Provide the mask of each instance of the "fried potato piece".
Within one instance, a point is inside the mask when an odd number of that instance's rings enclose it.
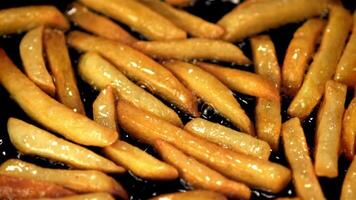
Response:
[[[90,32],[102,37],[113,40],[121,42],[125,44],[130,44],[137,41],[137,39],[130,35],[127,31],[111,20],[107,17],[99,15],[91,11],[86,7],[79,3],[73,3],[70,8],[66,13],[69,19],[76,24],[86,31]]]
[[[31,179],[40,181],[44,181],[56,184],[75,191],[80,193],[101,192],[107,192],[116,196],[120,197],[124,199],[128,199],[127,193],[121,185],[116,181],[114,179],[99,171],[91,170],[77,170],[57,169],[53,169],[40,167],[30,163],[15,159],[11,159],[1,164],[0,169],[0,174],[5,175],[14,176],[27,179]]]
[[[164,62],[163,65],[173,72],[180,80],[198,96],[202,98],[205,102],[211,105],[222,115],[228,119],[236,126],[242,131],[254,136],[254,128],[252,123],[244,111],[234,97],[231,91],[215,77],[207,72],[192,64],[187,63],[173,60]]]
[[[251,62],[243,53],[238,47],[231,43],[226,42],[221,40],[215,40],[200,38],[192,38],[183,40],[159,41],[140,41],[133,44],[134,48],[138,49],[146,54],[156,58],[167,59],[191,60],[196,59],[203,59],[216,60],[236,63],[242,65],[246,64],[250,64]]]
[[[356,146],[355,144],[356,140],[356,97],[354,97],[346,110],[343,118],[342,133],[341,137],[342,143],[342,148],[345,155],[349,160],[352,160],[355,154]]]
[[[253,0],[249,1],[245,1],[224,16],[217,24],[221,26],[226,30],[223,39],[230,41],[234,41],[241,40],[249,36],[251,36],[269,29],[278,27],[285,24],[298,21],[323,14],[327,11],[327,0],[312,1],[306,0],[291,0],[287,1],[273,0]]]
[[[282,71],[282,89],[284,93],[289,96],[295,96],[302,84],[304,77],[305,72],[308,66],[309,62],[312,58],[315,52],[316,45],[320,37],[325,26],[325,20],[314,18],[308,20],[300,27],[297,30],[294,34],[292,39],[289,45],[284,59]]]
[[[177,114],[171,109],[165,105],[159,100],[155,97],[143,89],[133,83],[129,80],[117,69],[107,61],[100,56],[96,53],[92,52],[88,52],[81,57],[78,68],[79,73],[83,80],[90,84],[96,88],[100,89],[104,89],[107,85],[111,85],[117,92],[119,99],[123,99],[132,103],[136,106],[172,123],[178,126],[182,126],[182,123]]]
[[[0,35],[25,32],[34,28],[38,26],[45,25],[45,26],[57,28],[65,30],[69,29],[69,23],[63,15],[56,7],[52,6],[27,6],[23,7],[12,8],[0,10]]]
[[[227,198],[223,195],[219,193],[207,190],[192,190],[194,191],[180,192],[172,193],[168,194],[164,194],[150,199],[151,200],[227,200]]]
[[[160,139],[164,141],[169,142],[188,155],[193,157],[204,164],[221,173],[230,179],[245,183],[252,187],[259,188],[265,191],[269,191],[274,193],[282,190],[288,183],[291,177],[290,171],[286,168],[278,164],[237,153],[219,146],[204,139],[194,136],[183,130],[165,121],[137,108],[128,102],[119,101],[118,105],[119,121],[120,126],[130,134],[143,142],[153,145],[156,140]]]
[[[298,197],[281,197],[283,198],[278,198],[274,200],[302,200]]]
[[[45,93],[26,77],[11,61],[6,54],[4,50],[0,49],[0,84],[8,91],[11,96],[27,114],[42,125],[51,130],[62,135],[68,139],[80,144],[95,146],[108,146],[118,139],[118,133],[107,128],[103,127],[86,117],[80,114],[74,112],[62,104],[53,99]]]
[[[303,199],[325,199],[319,183],[317,178],[314,172],[313,165],[311,159],[309,155],[307,143],[304,134],[302,127],[298,118],[292,118],[283,124],[282,129],[282,137],[284,146],[285,154],[290,165],[292,169],[293,175],[293,182],[297,195]]]
[[[27,33],[22,39],[20,43],[20,48],[19,46],[21,58],[25,72],[29,78],[31,80],[39,87],[49,95],[54,96],[56,89],[52,78],[48,71],[44,60],[43,49],[43,34],[44,26],[40,26],[35,28]]]
[[[176,105],[183,110],[194,116],[199,116],[196,100],[192,93],[187,89],[174,77],[172,73],[150,58],[142,53],[130,47],[123,44],[98,37],[91,36],[87,34],[79,32],[71,32],[68,37],[68,41],[70,45],[82,51],[96,51],[112,63],[123,73],[131,79],[143,85],[152,92],[159,95],[168,101]]]
[[[342,188],[340,200],[351,200],[356,199],[356,158],[354,157],[352,162],[345,176]]]
[[[79,169],[93,169],[106,172],[124,173],[125,169],[116,165],[111,161],[87,149],[80,146],[57,137],[46,131],[36,127],[21,120],[14,118],[10,118],[8,121],[7,128],[11,142],[21,153],[39,156],[62,162]]]
[[[180,7],[187,6],[193,4],[195,0],[164,0],[165,2],[171,5],[176,6],[182,6]]]
[[[332,6],[327,25],[324,32],[319,50],[315,56],[303,83],[300,89],[288,108],[288,114],[294,117],[298,117],[302,119],[306,118],[310,114],[321,98],[324,92],[325,84],[333,75],[345,44],[352,22],[352,16],[347,10],[340,6],[336,5],[337,6]]]
[[[160,40],[183,39],[187,37],[186,32],[182,30],[175,26],[172,22],[167,19],[144,5],[137,1],[117,0],[103,0],[99,1],[95,0],[78,0],[83,4],[96,11],[108,16],[129,26],[133,29],[144,35],[147,39],[152,40]]]
[[[90,193],[88,194],[84,194],[71,196],[67,197],[57,198],[45,198],[35,199],[38,200],[115,200],[110,194],[106,193]]]
[[[201,118],[195,118],[185,125],[184,129],[193,134],[203,138],[209,141],[217,144],[221,146],[232,150],[236,152],[255,157],[265,160],[268,160],[271,150],[271,149],[268,143],[264,141],[243,133],[234,130],[226,127],[219,124],[208,121]]]

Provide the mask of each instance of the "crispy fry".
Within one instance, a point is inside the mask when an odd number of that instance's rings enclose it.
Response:
[[[73,190],[80,193],[99,192],[107,192],[114,195],[122,198],[127,199],[127,194],[123,187],[117,182],[114,179],[99,171],[91,170],[77,170],[55,169],[46,168],[40,167],[30,163],[15,159],[11,159],[1,164],[0,169],[0,174],[5,175],[14,176],[22,178],[44,181],[56,184]]]
[[[244,111],[236,100],[233,96],[231,91],[217,79],[212,75],[196,66],[191,64],[179,61],[173,61],[173,60],[162,63],[170,70],[198,96],[202,98],[205,102],[211,105],[226,118],[232,121],[232,123],[236,126],[242,131],[247,133],[254,136],[254,128],[252,123]]]
[[[194,191],[181,192],[166,194],[161,195],[150,199],[151,200],[227,200],[227,198],[223,195],[219,193],[207,190],[192,190]]]
[[[133,44],[133,46],[146,54],[156,58],[169,59],[189,60],[198,59],[204,59],[217,60],[229,62],[233,62],[239,64],[250,64],[251,62],[243,53],[238,47],[233,44],[220,40],[215,40],[200,38],[192,38],[183,40],[161,41],[140,41]]]
[[[236,182],[230,180],[225,177],[219,173],[200,163],[193,158],[186,155],[182,152],[170,144],[161,140],[157,140],[155,143],[155,147],[164,160],[169,163],[176,167],[179,171],[180,176],[194,187],[197,188],[210,190],[218,192],[223,194],[231,198],[238,199],[249,199],[251,195],[251,191],[246,185]]]
[[[288,169],[280,165],[267,161],[240,154],[224,148],[193,135],[169,123],[139,109],[127,102],[119,101],[118,105],[119,123],[128,133],[144,142],[154,145],[154,142],[159,139],[171,143],[182,151],[221,173],[231,179],[245,183],[251,186],[251,187],[260,188],[266,191],[275,192],[281,191],[288,183],[291,175]]]
[[[279,26],[289,23],[298,21],[323,14],[327,9],[327,0],[312,1],[306,0],[290,0],[286,1],[274,0],[253,0],[249,1],[245,1],[223,17],[217,24],[221,26],[225,29],[225,34],[223,37],[225,40],[232,41],[240,40],[272,28],[276,28]]]
[[[86,117],[73,111],[51,98],[26,77],[12,62],[7,56],[4,50],[0,49],[0,84],[9,92],[11,96],[28,115],[44,126],[62,135],[68,139],[80,144],[96,146],[107,146],[113,143],[118,137],[118,133],[107,128],[103,127]]]
[[[12,8],[0,10],[0,35],[10,34],[15,33],[19,33],[30,30],[38,26],[44,25],[49,27],[53,27],[65,30],[69,28],[69,23],[63,15],[56,7],[52,6],[27,6],[23,7]]]
[[[44,60],[43,49],[43,34],[44,26],[40,26],[30,31],[25,35],[21,41],[20,46],[20,53],[25,72],[29,78],[31,80],[39,87],[44,91],[53,97],[55,94],[56,89],[52,78],[48,71]]]
[[[82,51],[96,51],[112,63],[123,73],[131,79],[147,87],[150,91],[159,95],[176,105],[183,110],[194,116],[198,116],[196,100],[192,93],[183,86],[173,75],[173,74],[150,58],[138,51],[128,46],[119,43],[79,32],[71,32],[68,37],[68,41],[70,45]]]
[[[180,7],[184,6],[187,6],[193,4],[193,2],[196,0],[165,0],[165,2],[174,6],[182,6]]]
[[[270,153],[271,149],[267,142],[258,139],[246,134],[239,132],[216,123],[210,122],[201,118],[195,118],[185,125],[184,129],[195,135],[199,136],[209,141],[217,144],[221,146],[232,150],[239,153],[256,157],[261,159],[268,160]]]
[[[115,200],[110,194],[106,193],[90,193],[88,194],[84,194],[71,196],[67,197],[58,198],[52,199],[54,198],[45,198],[35,199],[38,200]]]
[[[303,200],[298,197],[283,197],[281,198],[274,199],[277,200]]]
[[[99,1],[95,0],[78,0],[83,4],[96,11],[108,16],[129,26],[143,35],[150,40],[162,40],[179,39],[183,39],[187,37],[186,32],[182,30],[177,27],[170,21],[164,17],[142,4],[137,1],[117,0],[103,0]]]
[[[344,107],[346,96],[347,86],[330,80],[326,84],[325,89],[325,93],[324,98],[318,113],[316,129],[315,156],[315,172],[317,176],[325,176],[331,178],[338,177],[338,163],[339,157],[340,143],[342,124],[342,120],[344,112]]]
[[[343,151],[346,157],[350,160],[352,160],[355,154],[356,146],[355,144],[356,140],[356,97],[354,97],[345,112],[343,119],[342,134],[341,138],[342,142]]]
[[[125,44],[130,44],[138,40],[129,34],[126,30],[122,28],[117,24],[108,18],[104,16],[99,15],[91,11],[86,7],[79,3],[73,3],[70,8],[67,12],[67,15],[71,21],[72,21],[83,29],[87,31],[95,34],[102,37],[114,40],[121,42]]]
[[[82,56],[79,62],[78,70],[81,77],[87,82],[94,86],[94,88],[103,89],[108,85],[111,85],[117,92],[119,99],[123,99],[132,103],[136,106],[172,123],[178,126],[182,126],[182,123],[179,118],[177,114],[171,109],[165,105],[159,100],[152,95],[133,83],[124,76],[121,72],[108,62],[96,53],[92,52],[88,52]]]
[[[344,179],[340,200],[351,200],[356,199],[356,158],[354,157],[352,162],[350,166]]]
[[[340,6],[332,6],[328,22],[323,35],[321,45],[313,61],[302,85],[296,96],[294,98],[288,109],[288,114],[294,117],[298,117],[303,119],[310,114],[321,98],[324,92],[325,83],[331,78],[335,72],[336,66],[345,44],[352,22],[352,16],[347,10]]]
[[[125,169],[116,165],[109,160],[87,149],[80,146],[57,137],[46,131],[20,120],[13,118],[9,118],[7,128],[11,142],[19,151],[25,154],[36,155],[65,163],[80,169],[93,169],[106,172],[112,172],[121,173],[125,171]]]
[[[317,178],[314,172],[313,165],[311,159],[309,155],[307,144],[302,127],[298,118],[292,118],[283,124],[282,129],[282,136],[284,147],[285,153],[288,161],[292,169],[293,175],[293,182],[297,195],[303,199],[325,199],[320,186]]]

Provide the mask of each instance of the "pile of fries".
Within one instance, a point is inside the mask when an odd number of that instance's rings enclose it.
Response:
[[[77,0],[63,13],[53,6],[41,5],[12,8],[0,10],[0,35],[24,33],[18,48],[22,66],[17,67],[0,46],[0,85],[33,121],[10,117],[7,122],[7,132],[12,144],[21,154],[40,157],[66,164],[70,169],[45,168],[19,159],[10,159],[0,164],[0,199],[53,199],[74,200],[85,199],[94,200],[129,199],[130,195],[113,175],[129,172],[145,180],[168,181],[180,178],[191,186],[191,191],[152,196],[152,200],[194,199],[198,200],[251,199],[251,188],[275,194],[281,192],[292,181],[297,197],[279,199],[326,199],[319,182],[318,177],[336,178],[340,176],[338,162],[340,156],[345,156],[351,163],[343,182],[340,200],[356,200],[356,95],[349,104],[345,97],[356,88],[356,11],[353,15],[339,1],[321,0],[245,0],[214,24],[181,9],[195,2],[187,0]],[[302,22],[290,42],[282,66],[278,61],[274,44],[266,31],[286,24]],[[85,110],[76,78],[76,74],[100,93],[92,104],[92,114]],[[202,118],[197,102],[204,102],[212,107],[235,127],[229,128]],[[308,145],[301,122],[313,112],[317,112],[314,145]],[[233,91],[256,98],[255,112],[252,120],[234,97]],[[126,141],[120,135],[120,130],[141,142],[153,147],[160,156],[153,156]],[[270,153],[283,149],[289,165],[285,166],[269,161]],[[245,39],[250,42],[253,57],[249,59],[235,43]],[[287,120],[282,119],[281,98],[293,98],[287,110],[289,116]],[[166,104],[170,104],[192,117],[188,123],[183,123],[178,113]],[[254,72],[220,65],[215,61],[253,68]],[[81,54],[78,64],[71,59],[68,48],[73,48]],[[141,34],[146,40],[140,40],[131,35],[132,31]],[[119,24],[125,24],[131,31],[122,28]],[[97,147],[98,152],[87,147]]]

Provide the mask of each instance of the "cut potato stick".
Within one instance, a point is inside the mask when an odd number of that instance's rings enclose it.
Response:
[[[352,160],[355,154],[356,146],[355,144],[356,140],[356,97],[354,97],[346,110],[343,118],[342,135],[341,140],[342,138],[342,143],[343,151],[346,157],[350,160]]]
[[[183,39],[187,37],[186,32],[182,30],[175,26],[172,22],[167,19],[144,5],[137,1],[128,0],[104,0],[100,1],[94,0],[78,0],[83,4],[96,11],[108,16],[129,26],[133,29],[144,35],[147,39],[152,40],[162,40],[179,39]]]
[[[205,102],[211,105],[223,116],[230,120],[236,126],[242,131],[247,133],[254,136],[254,128],[252,123],[244,111],[236,100],[233,96],[232,92],[223,84],[216,78],[212,75],[196,66],[191,64],[179,61],[173,61],[173,60],[162,63],[170,70],[198,96],[202,98]]]
[[[262,140],[260,140],[249,135],[239,132],[216,123],[210,122],[206,120],[199,118],[195,118],[185,125],[184,129],[193,134],[201,137],[209,141],[217,144],[221,146],[232,150],[239,153],[256,157],[261,159],[268,160],[271,150],[271,149],[268,143]]]
[[[110,194],[106,193],[88,193],[90,194],[73,195],[73,196],[58,198],[45,198],[35,199],[38,200],[115,200]]]
[[[157,140],[155,143],[155,147],[164,160],[169,163],[176,167],[179,171],[180,177],[182,178],[194,187],[197,188],[210,190],[221,193],[231,198],[236,199],[249,199],[251,195],[251,191],[246,185],[236,182],[229,180],[219,173],[200,163],[193,158],[186,155],[182,152],[170,144],[161,140]]]
[[[308,66],[309,62],[312,58],[315,52],[316,45],[320,37],[325,26],[325,22],[321,19],[314,18],[306,21],[294,34],[293,38],[290,43],[287,50],[284,60],[282,71],[282,81],[283,91],[286,95],[291,96],[295,96],[303,82],[305,72]]]
[[[313,165],[311,159],[309,155],[307,143],[304,134],[302,127],[298,118],[292,118],[283,124],[282,129],[282,136],[284,147],[285,153],[288,161],[292,169],[293,175],[293,182],[297,195],[303,199],[325,199],[321,189],[320,185],[316,176],[314,172]]]
[[[283,197],[281,198],[274,199],[277,200],[303,200],[298,197]]]
[[[264,98],[274,100],[279,100],[280,98],[279,92],[269,80],[261,75],[241,70],[229,68],[213,64],[201,62],[196,62],[196,65],[212,74],[225,84],[232,90],[245,94],[252,96]]]
[[[347,10],[340,6],[332,6],[328,22],[323,35],[320,47],[314,58],[309,70],[306,75],[305,79],[300,89],[288,108],[288,114],[294,117],[298,117],[302,119],[306,118],[310,114],[321,98],[324,92],[325,83],[331,78],[335,72],[336,66],[345,44],[352,22],[352,16]]]
[[[87,149],[80,146],[57,137],[46,131],[20,120],[13,118],[9,118],[7,128],[11,142],[21,153],[26,154],[39,156],[53,160],[62,162],[79,169],[93,169],[106,172],[124,173],[125,169],[116,165],[111,161]]]
[[[119,99],[123,99],[132,103],[136,106],[172,123],[178,126],[182,126],[182,123],[179,118],[177,114],[171,109],[165,105],[159,100],[155,97],[143,89],[133,83],[129,80],[116,68],[96,53],[92,52],[88,52],[82,56],[79,62],[78,70],[80,75],[86,82],[99,89],[104,89],[107,85],[111,85],[117,92]]]
[[[178,27],[184,30],[189,34],[194,37],[207,38],[214,39],[219,38],[224,34],[224,29],[217,25],[204,20],[203,19],[189,13],[189,12],[179,9],[177,9],[167,3],[163,2],[159,0],[138,0],[153,10],[170,20]]]
[[[68,41],[70,45],[82,51],[96,51],[112,63],[123,73],[131,79],[143,85],[152,92],[161,96],[168,101],[173,103],[183,110],[194,116],[198,116],[197,105],[196,100],[192,93],[187,89],[174,77],[172,73],[150,58],[142,53],[128,46],[102,38],[91,36],[87,34],[79,32],[71,32],[68,37]]]
[[[44,91],[53,97],[55,94],[56,89],[52,78],[48,71],[44,60],[43,49],[43,36],[44,26],[40,26],[30,31],[22,38],[19,49],[20,49],[20,53],[25,72],[29,78],[31,80],[39,87]]]
[[[223,195],[219,193],[207,190],[192,190],[194,191],[182,192],[172,193],[168,194],[164,194],[150,199],[151,200],[227,200],[227,198]]]
[[[351,200],[356,199],[356,158],[354,157],[352,162],[345,176],[342,188],[340,200]]]
[[[267,30],[272,28],[276,28],[287,23],[295,22],[315,16],[321,15],[327,11],[327,0],[312,1],[306,0],[291,0],[287,1],[273,0],[254,0],[250,1],[245,1],[223,17],[217,24],[221,26],[225,29],[225,33],[223,37],[225,40],[232,41],[241,40],[245,38]]]
[[[315,162],[314,166],[315,168],[315,172],[317,176],[323,176],[333,178],[338,176],[338,163],[339,157],[340,143],[342,124],[342,120],[344,112],[344,107],[346,96],[347,86],[330,80],[326,83],[325,90],[324,98],[318,113],[316,129],[315,152]]]
[[[23,7],[12,8],[0,10],[0,35],[10,34],[15,33],[19,33],[30,30],[38,26],[45,25],[45,26],[57,28],[65,30],[69,28],[69,23],[65,17],[56,7],[52,6],[27,6]]]
[[[165,0],[165,2],[174,6],[181,6],[179,7],[187,6],[193,4],[195,0]]]
[[[74,112],[62,104],[53,99],[45,93],[26,77],[11,61],[6,54],[4,50],[0,49],[0,84],[8,91],[11,96],[28,115],[33,119],[49,129],[64,136],[68,139],[80,144],[96,146],[107,146],[116,141],[118,137],[118,133],[107,128],[103,127],[86,117],[80,114]]]
[[[259,188],[266,191],[275,192],[281,191],[288,183],[291,177],[290,171],[286,168],[280,165],[267,161],[240,154],[221,147],[204,139],[194,136],[183,130],[165,121],[137,108],[128,102],[123,101],[119,101],[118,105],[119,121],[120,126],[130,134],[143,142],[154,145],[155,141],[159,139],[168,142],[172,144],[182,151],[221,173],[230,179],[245,183],[252,187]]]
[[[236,63],[242,65],[246,64],[250,64],[251,62],[243,53],[238,47],[231,43],[226,42],[221,40],[215,40],[200,38],[193,38],[189,39],[182,40],[160,41],[140,41],[133,44],[133,46],[146,54],[151,56],[155,58],[168,59],[190,60],[197,59],[203,59],[216,60]],[[223,51],[220,49],[224,49]]]
[[[44,36],[44,40],[45,48],[50,69],[54,77],[56,88],[56,95],[60,102],[77,112],[85,115],[85,111],[76,82],[74,73],[68,51],[67,49],[65,37],[63,32],[58,30],[46,29]]]
[[[5,175],[13,176],[23,178],[49,182],[68,188],[80,193],[99,192],[107,192],[116,196],[126,199],[128,199],[127,194],[123,187],[117,182],[114,179],[99,171],[91,170],[77,170],[55,169],[46,168],[40,167],[30,163],[15,159],[11,159],[1,164],[0,169],[0,174]]]
[[[67,15],[71,21],[72,21],[83,29],[87,31],[108,39],[115,40],[121,42],[125,44],[130,44],[137,41],[137,39],[130,35],[126,30],[122,28],[117,24],[108,18],[104,16],[99,15],[91,11],[81,4],[77,3],[73,3],[68,11],[67,10]]]

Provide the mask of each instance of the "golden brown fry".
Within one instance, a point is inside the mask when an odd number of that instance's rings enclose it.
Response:
[[[298,118],[292,118],[283,124],[282,129],[282,136],[284,147],[285,153],[288,161],[292,169],[293,175],[293,182],[297,195],[303,199],[325,199],[317,178],[314,172],[313,165],[311,159],[309,155],[307,143],[304,134],[302,127]]]
[[[352,162],[350,166],[344,179],[340,200],[352,200],[356,199],[356,158],[354,157]]]
[[[28,115],[41,124],[49,129],[62,135],[68,139],[80,144],[96,146],[108,146],[118,139],[118,133],[107,128],[103,127],[86,117],[73,111],[51,98],[26,77],[12,62],[5,53],[4,50],[0,49],[0,84],[8,91],[11,96]]]
[[[340,6],[332,6],[328,22],[323,35],[320,47],[314,58],[309,70],[301,87],[297,94],[294,98],[288,109],[288,114],[294,117],[298,117],[302,119],[306,118],[310,114],[321,98],[324,92],[325,83],[331,78],[335,72],[336,66],[345,44],[352,22],[352,16],[347,10]]]
[[[162,40],[179,39],[183,39],[187,37],[186,32],[182,30],[177,27],[170,21],[164,17],[142,4],[137,1],[127,0],[103,0],[99,1],[95,0],[78,0],[83,4],[96,11],[108,16],[129,26],[133,29],[144,35],[147,39],[152,40]]]
[[[155,143],[155,147],[164,160],[169,163],[176,167],[179,171],[180,177],[196,188],[205,189],[215,191],[223,194],[231,198],[238,199],[249,199],[251,195],[251,191],[246,185],[236,182],[230,180],[225,177],[219,173],[204,165],[199,162],[193,158],[186,155],[182,152],[170,144],[161,140],[157,140]]]
[[[13,118],[9,118],[7,128],[11,142],[21,153],[26,154],[39,156],[62,162],[79,169],[93,169],[106,172],[124,173],[125,169],[116,165],[111,161],[85,148],[57,137],[46,131],[20,120]]]
[[[281,198],[274,199],[277,200],[303,200],[298,197],[283,197]]]
[[[128,133],[144,142],[154,145],[154,142],[159,139],[171,143],[179,149],[198,160],[221,173],[230,179],[243,182],[250,186],[275,193],[280,191],[289,183],[291,176],[290,171],[286,168],[280,165],[267,161],[240,154],[221,147],[204,139],[194,136],[183,130],[165,121],[139,109],[127,102],[119,101],[118,105],[119,123]]]
[[[356,146],[355,144],[356,140],[356,97],[354,97],[345,112],[343,119],[342,134],[341,138],[343,151],[346,157],[350,160],[352,160],[355,154]]]
[[[331,80],[326,83],[325,89],[325,93],[324,98],[318,113],[316,129],[315,146],[315,162],[314,166],[315,168],[315,172],[317,176],[325,176],[331,178],[338,177],[338,163],[339,157],[340,143],[342,124],[342,120],[344,112],[344,107],[346,96],[347,86],[336,82]]]
[[[91,170],[78,170],[56,169],[46,168],[40,167],[30,163],[15,159],[11,159],[1,164],[0,169],[0,175],[7,175],[22,178],[48,182],[56,184],[75,191],[79,193],[102,192],[107,192],[114,195],[122,198],[127,199],[127,194],[123,187],[117,182],[114,179],[99,171]]]
[[[219,193],[207,190],[192,190],[194,191],[180,192],[172,193],[168,194],[164,194],[150,199],[151,200],[227,200],[227,198],[223,195]]]
[[[269,29],[278,27],[285,24],[298,21],[323,14],[327,9],[327,0],[312,1],[306,0],[290,0],[286,1],[274,0],[252,0],[250,1],[245,1],[223,17],[217,24],[221,26],[225,29],[225,35],[222,37],[226,40],[231,41],[241,40],[249,36],[251,36]]]
[[[325,26],[325,22],[321,19],[312,18],[306,21],[294,34],[293,38],[288,47],[284,60],[282,71],[282,81],[283,91],[286,95],[291,96],[295,96],[303,82],[305,72],[308,66],[309,62],[312,58],[315,52],[315,48]]]
[[[196,0],[164,0],[165,2],[174,6],[182,6],[180,7],[184,6],[187,6],[193,4],[193,2]]]
[[[35,199],[38,200],[115,200],[110,194],[106,193],[88,193],[90,194],[73,195],[73,196],[58,198],[45,198]]]
[[[183,110],[194,116],[198,116],[196,100],[192,93],[188,90],[174,77],[172,73],[150,58],[142,53],[128,46],[112,41],[103,38],[91,36],[87,34],[79,32],[71,32],[68,37],[68,41],[70,45],[82,51],[96,51],[112,63],[123,73],[131,79],[143,85],[152,92],[161,96],[165,99],[173,103]]]
[[[38,26],[44,25],[49,27],[53,27],[65,30],[69,28],[69,23],[63,15],[56,7],[52,6],[27,6],[23,7],[12,8],[0,10],[0,35],[10,34],[15,33],[19,33],[30,30]]]
[[[172,71],[181,81],[196,94],[200,97],[207,103],[211,105],[222,115],[228,119],[236,126],[242,131],[247,133],[254,136],[254,128],[252,123],[244,111],[236,100],[233,96],[231,91],[217,79],[212,75],[196,66],[191,64],[179,61],[175,61],[171,60],[163,63],[166,67]]]
[[[156,58],[169,59],[189,60],[198,59],[204,59],[217,60],[236,63],[242,65],[246,64],[250,64],[251,62],[243,53],[238,47],[231,43],[226,42],[221,40],[215,40],[200,38],[191,38],[183,40],[159,41],[140,41],[133,44],[133,46],[146,54]]]
[[[229,68],[213,64],[201,62],[197,62],[196,65],[212,74],[225,84],[231,89],[241,93],[253,96],[258,97],[274,100],[279,100],[280,98],[279,92],[269,80],[261,75],[241,70]]]
[[[79,62],[78,70],[81,77],[87,82],[96,88],[100,89],[104,89],[107,85],[111,85],[117,92],[119,99],[123,99],[132,103],[136,106],[172,123],[178,126],[182,126],[182,123],[179,118],[177,114],[171,109],[165,105],[159,100],[155,97],[143,89],[133,83],[129,80],[117,69],[107,61],[100,56],[96,53],[92,52],[88,52],[82,56]]]
[[[73,3],[71,6],[69,11],[67,11],[67,15],[71,21],[72,21],[83,29],[87,31],[95,34],[102,37],[114,40],[121,42],[125,44],[130,44],[137,41],[137,39],[130,35],[126,30],[122,28],[117,24],[108,18],[104,16],[99,15],[91,11],[86,7],[81,4],[77,3]]]
[[[271,150],[271,149],[268,143],[264,141],[243,133],[239,132],[216,123],[210,122],[201,118],[195,118],[185,125],[184,129],[193,134],[201,137],[209,141],[217,144],[221,146],[232,150],[239,153],[256,157],[261,159],[268,160]]]
[[[48,71],[44,60],[43,49],[43,34],[44,26],[40,26],[30,31],[22,38],[19,49],[20,49],[20,53],[25,72],[29,78],[31,80],[39,87],[44,91],[53,97],[55,94],[56,89],[52,78]]]

